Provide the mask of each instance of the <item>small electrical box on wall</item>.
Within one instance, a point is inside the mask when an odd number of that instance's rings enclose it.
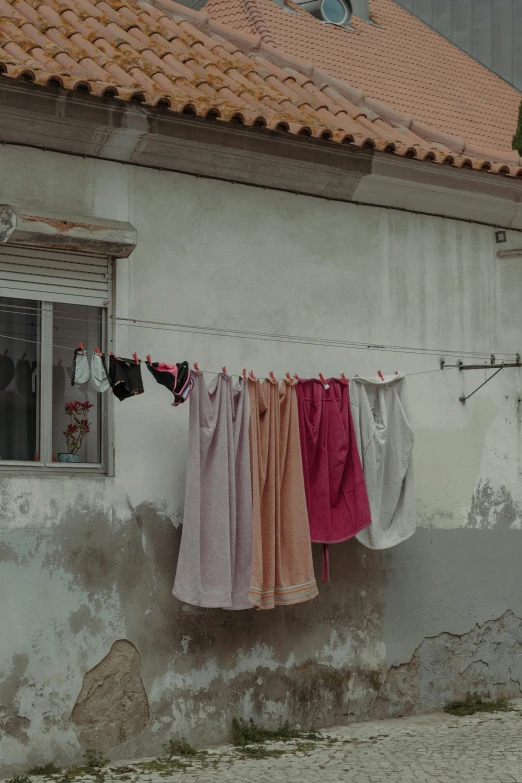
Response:
[[[497,251],[497,257],[501,259],[503,258],[522,257],[522,246],[520,247],[510,248],[508,243],[508,247],[506,247]],[[503,244],[507,243],[507,229],[499,229],[495,231],[495,238],[497,244]]]

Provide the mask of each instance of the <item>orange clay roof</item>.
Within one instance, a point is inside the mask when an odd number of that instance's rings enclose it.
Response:
[[[43,85],[54,83],[71,90],[86,89],[96,95],[114,96],[124,100],[139,100],[151,106],[166,105],[174,111],[207,116],[362,147],[373,147],[407,157],[522,177],[522,159],[516,152],[483,149],[424,125],[332,77],[313,66],[263,43],[259,35],[244,35],[208,18],[208,11],[195,12],[168,0],[154,0],[154,4],[125,0],[0,0],[0,69],[6,77],[29,79]]]
[[[289,0],[284,11],[272,0],[208,0],[206,8],[212,18],[241,31],[252,34],[258,33],[265,42],[290,54],[313,62],[315,66],[365,92],[368,96],[390,104],[399,111],[413,114],[416,119],[442,131],[465,139],[473,145],[510,151],[522,94],[517,90],[400,6],[393,0],[370,0],[370,16],[374,25],[352,16],[351,24],[352,30],[323,23]]]

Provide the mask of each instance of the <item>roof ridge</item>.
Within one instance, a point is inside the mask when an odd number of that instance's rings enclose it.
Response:
[[[245,9],[247,15],[256,31],[260,35],[262,42],[276,49],[276,44],[269,29],[261,11],[257,5],[256,0],[241,0],[242,4]]]

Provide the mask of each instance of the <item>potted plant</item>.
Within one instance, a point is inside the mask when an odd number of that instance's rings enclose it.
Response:
[[[70,401],[64,403],[65,415],[69,416],[70,422],[63,432],[67,445],[68,453],[58,453],[57,458],[58,462],[71,463],[75,463],[80,462],[80,457],[78,453],[85,437],[90,431],[90,424],[88,420],[89,410],[94,406],[91,402]]]

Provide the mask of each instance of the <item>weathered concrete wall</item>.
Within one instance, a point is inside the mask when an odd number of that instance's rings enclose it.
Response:
[[[121,355],[151,353],[154,360],[195,360],[206,370],[253,368],[259,374],[290,371],[305,375],[406,370],[417,437],[416,461],[421,531],[409,542],[382,556],[352,541],[332,549],[332,581],[313,603],[266,613],[202,610],[180,604],[171,595],[182,520],[188,408],[171,408],[168,393],[144,372],[145,396],[115,405],[116,474],[114,478],[0,475],[0,627],[10,631],[0,636],[0,757],[10,770],[39,761],[76,759],[92,744],[116,757],[156,753],[170,736],[184,734],[196,742],[223,740],[234,714],[267,722],[287,719],[314,726],[377,714],[439,705],[469,682],[486,690],[502,684],[491,666],[474,665],[470,648],[491,655],[491,634],[500,631],[495,672],[506,672],[506,688],[517,689],[520,665],[510,663],[519,640],[521,608],[513,588],[520,570],[516,555],[522,521],[520,475],[520,371],[506,370],[462,407],[457,397],[483,380],[483,373],[438,372],[438,354],[395,353],[120,326],[116,329],[116,351]],[[497,260],[493,229],[446,220],[336,203],[42,152],[0,148],[0,203],[128,221],[138,229],[138,246],[130,259],[117,261],[117,315],[177,323],[441,349],[516,351],[519,346],[520,259]],[[472,677],[448,660],[445,648],[471,665]],[[483,580],[486,555],[491,579]]]

